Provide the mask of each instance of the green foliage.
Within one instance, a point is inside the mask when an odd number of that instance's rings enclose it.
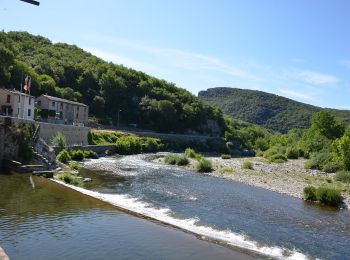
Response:
[[[186,90],[178,87],[171,83],[150,76],[142,72],[104,61],[75,46],[62,43],[53,43],[49,40],[40,36],[35,36],[25,32],[0,32],[0,82],[8,88],[18,87],[23,73],[32,77],[32,95],[47,94],[89,104],[91,115],[102,118],[110,118],[115,122],[136,124],[144,128],[150,128],[164,132],[176,132],[183,133],[187,131],[193,131],[199,133],[212,134],[211,130],[208,126],[208,120],[213,122],[218,128],[219,133],[225,128],[222,112],[206,104]],[[49,112],[44,112],[43,116],[47,116]]]
[[[319,187],[316,191],[316,196],[317,200],[326,205],[333,206],[337,207],[341,205],[343,201],[341,195],[339,191],[331,188],[321,187]]]
[[[205,158],[200,158],[198,162],[196,168],[198,172],[206,173],[209,172],[213,171],[213,167],[211,161]]]
[[[231,159],[231,155],[229,154],[222,154],[221,157],[223,159]]]
[[[193,149],[189,148],[186,148],[185,153],[184,151],[185,156],[189,157],[190,158],[195,158],[196,157],[196,153]]]
[[[299,150],[293,147],[289,147],[288,149],[287,147],[286,153],[286,157],[289,159],[298,159],[299,157]]]
[[[316,195],[316,188],[312,186],[309,186],[305,187],[303,191],[304,195],[304,199],[307,200],[311,201],[315,201],[317,200]]]
[[[65,149],[63,149],[56,157],[57,160],[65,164],[67,164],[71,159],[70,153]]]
[[[82,184],[81,180],[74,175],[67,171],[66,171],[63,173],[58,175],[58,179],[59,179],[65,182],[65,183],[74,185],[78,186]]]
[[[350,184],[350,172],[348,171],[341,171],[337,172],[335,176],[335,180],[338,181]]]
[[[318,132],[322,135],[329,139],[335,139],[340,137],[344,134],[345,128],[345,124],[335,119],[333,115],[329,112],[325,110],[321,110],[323,111],[318,112],[312,120],[312,125],[310,130]]]
[[[71,162],[70,161],[69,166],[72,170],[77,170],[77,172],[80,168],[80,165],[76,162]]]
[[[64,134],[60,132],[57,132],[55,136],[52,138],[51,143],[54,146],[56,146],[62,149],[66,148],[67,144],[66,143],[66,138]]]
[[[350,137],[346,135],[344,135],[344,136],[340,138],[335,140],[332,145],[332,156],[334,161],[341,165],[341,168],[345,170],[350,170]]]
[[[78,161],[82,161],[85,157],[84,151],[80,150],[70,150],[69,153],[71,157],[72,160]]]
[[[166,158],[164,159],[165,163],[169,164],[174,165],[184,166],[189,164],[189,161],[186,156],[182,156],[171,154],[168,155],[164,157]]]
[[[244,161],[242,165],[241,166],[242,169],[248,169],[253,170],[253,168],[254,170],[253,165],[251,161]]]
[[[179,156],[176,161],[176,164],[180,166],[184,166],[189,164],[189,161],[186,156]]]
[[[32,138],[34,131],[34,127],[29,124],[25,123],[19,125],[15,124],[11,126],[10,127],[11,134],[18,145],[18,150],[17,160],[18,160],[23,163],[27,163],[31,161],[32,160],[34,156],[34,152],[32,146]]]
[[[312,186],[309,186],[304,188],[304,198],[307,200],[314,201],[318,201],[326,205],[337,207],[341,205],[343,202],[341,195],[339,191],[331,188],[322,187],[316,188]]]
[[[283,133],[287,133],[290,129],[297,128],[305,129],[310,127],[312,119],[316,113],[322,110],[322,108],[301,103],[290,99],[260,91],[243,89],[229,88],[210,88],[209,90],[199,92],[199,98],[216,107],[220,108],[223,112],[236,118],[242,120],[268,128]],[[345,110],[330,109],[329,112],[334,116],[350,123],[350,112]],[[331,135],[335,135],[334,131]]]

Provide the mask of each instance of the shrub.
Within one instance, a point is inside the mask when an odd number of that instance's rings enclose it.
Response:
[[[175,165],[177,160],[177,156],[175,155],[169,155],[165,156],[165,160],[164,158],[165,163],[173,165]]]
[[[221,172],[219,173],[225,174],[223,173],[229,174],[230,173],[234,173],[235,171],[233,168],[225,167],[223,169],[222,167],[219,171]]]
[[[70,162],[69,167],[74,170],[79,170],[80,169],[80,165],[76,162]]]
[[[286,153],[286,157],[289,159],[298,159],[299,157],[299,150],[295,148],[291,147],[289,147],[288,149],[287,147]]]
[[[164,160],[167,164],[175,165],[175,164],[180,166],[184,166],[189,164],[189,161],[186,156],[181,156],[170,154],[172,155],[167,155]]]
[[[187,157],[183,156],[178,156],[176,159],[176,164],[180,166],[184,166],[189,164],[189,159],[188,161]]]
[[[338,206],[342,204],[342,199],[341,195],[339,191],[331,188],[321,187],[319,187],[316,191],[316,196],[317,200],[326,205],[334,206]]]
[[[322,168],[322,170],[328,173],[332,173],[337,172],[340,168],[341,170],[341,166],[336,162],[332,161],[328,162],[326,162]]]
[[[348,171],[341,171],[337,172],[335,176],[335,180],[338,181],[350,184],[350,172]]]
[[[69,151],[72,160],[78,161],[82,161],[85,157],[84,155],[84,151],[80,150],[70,150],[70,153]]]
[[[223,159],[231,159],[231,155],[229,154],[222,154],[221,157]]]
[[[283,154],[275,154],[273,155],[269,158],[269,162],[272,163],[272,162],[275,163],[283,163],[287,161],[286,155],[285,157]]]
[[[140,153],[142,149],[142,147],[141,138],[134,136],[123,136],[118,139],[116,143],[116,147],[119,154],[131,154]]]
[[[67,164],[71,159],[70,153],[65,149],[63,150],[58,154],[56,158],[57,158],[57,160],[65,164]]]
[[[67,147],[66,140],[66,139],[65,135],[60,132],[57,132],[55,136],[52,138],[51,143],[54,146],[60,147],[62,149],[66,148]]]
[[[77,185],[75,186],[81,185],[81,180],[69,172],[65,172],[63,173],[58,175],[58,179],[62,180],[63,181],[68,184]]]
[[[304,194],[304,198],[305,200],[316,201],[316,188],[312,186],[308,186],[304,188],[303,192]]]
[[[196,156],[196,152],[192,149],[190,148],[186,148],[185,153],[184,153],[186,157],[193,158],[197,157]]]
[[[197,171],[200,172],[211,172],[213,169],[211,161],[209,161],[209,160],[205,158],[201,158],[198,162],[197,167]]]
[[[242,165],[241,166],[242,169],[249,169],[253,170],[253,165],[251,161],[244,161]]]
[[[325,150],[319,153],[312,153],[310,159],[305,164],[305,168],[310,169],[314,169],[323,170],[324,166],[329,162],[331,161],[331,155],[328,150]]]

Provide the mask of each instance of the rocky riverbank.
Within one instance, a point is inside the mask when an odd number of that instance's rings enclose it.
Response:
[[[334,174],[326,173],[321,171],[308,169],[304,168],[305,159],[291,160],[284,163],[269,163],[263,158],[259,157],[239,158],[223,159],[219,157],[205,157],[213,162],[214,171],[206,174],[240,182],[245,183],[245,184],[262,188],[272,191],[302,199],[304,186],[312,185],[317,187],[320,186],[325,186],[340,189],[344,198],[344,202],[348,209],[350,208],[350,188],[347,184],[336,182],[334,180]],[[252,169],[243,169],[242,166],[245,161],[249,161],[252,165]],[[194,168],[195,160],[190,160],[190,165],[187,167]],[[159,158],[154,161],[163,163],[163,158]]]

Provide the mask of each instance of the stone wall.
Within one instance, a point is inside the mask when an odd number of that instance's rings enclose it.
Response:
[[[0,167],[2,167],[2,163],[3,159],[14,159],[17,157],[18,153],[18,145],[9,128],[9,126],[7,126],[0,124]]]
[[[34,125],[40,124],[39,138],[40,136],[47,144],[51,144],[52,139],[59,131],[65,135],[67,141],[67,145],[88,145],[88,134],[90,130],[89,127],[58,124],[54,124],[22,119],[10,117],[4,117],[0,116],[0,123],[9,124],[17,123],[18,124],[25,123],[36,124]]]
[[[87,127],[69,125],[55,124],[53,124],[40,122],[36,122],[40,124],[40,130],[39,135],[46,143],[50,144],[52,139],[57,133],[57,132],[61,132],[66,137],[67,145],[88,145],[88,134],[91,128]]]

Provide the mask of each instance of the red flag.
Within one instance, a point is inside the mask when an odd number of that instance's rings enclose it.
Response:
[[[28,84],[29,78],[27,75],[24,82],[24,92],[27,92],[28,88]]]

